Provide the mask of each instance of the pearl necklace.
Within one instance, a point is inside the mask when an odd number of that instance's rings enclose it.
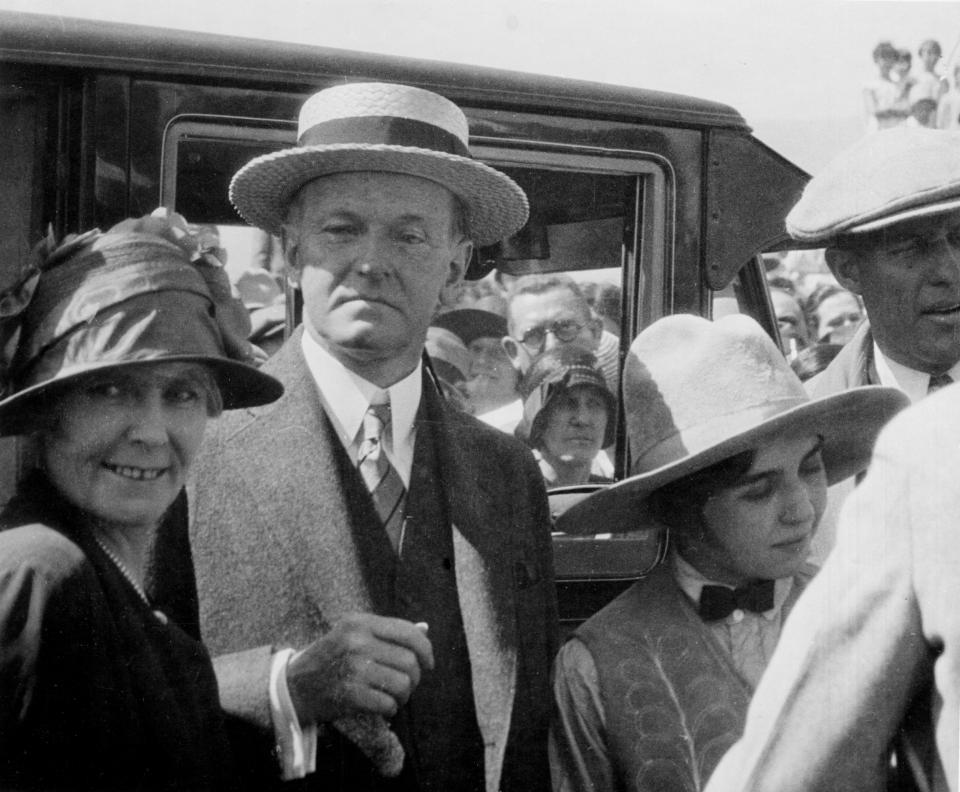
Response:
[[[105,554],[110,559],[122,576],[131,586],[145,605],[149,608],[151,607],[150,603],[144,590],[136,581],[127,568],[116,554],[94,534],[93,537],[96,543]],[[161,621],[165,621],[166,617],[159,611],[152,611]]]

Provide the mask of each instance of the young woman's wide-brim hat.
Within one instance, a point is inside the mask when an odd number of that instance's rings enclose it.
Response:
[[[558,530],[574,533],[633,531],[652,525],[646,506],[650,495],[663,486],[782,435],[799,431],[819,436],[828,484],[833,484],[866,469],[878,433],[890,418],[910,403],[906,395],[894,388],[867,386],[812,400],[776,345],[755,321],[743,315],[731,315],[713,322],[693,315],[675,315],[656,321],[633,341],[623,371],[623,402],[631,459],[631,477],[599,490],[569,507],[558,520]]]
[[[236,173],[230,185],[230,199],[244,220],[273,234],[279,234],[289,201],[304,184],[317,178],[336,173],[370,171],[404,174],[423,178],[443,185],[460,200],[466,211],[472,239],[479,247],[492,244],[517,232],[526,223],[529,209],[525,193],[509,176],[472,158],[468,146],[468,122],[458,105],[435,93],[410,86],[380,83],[352,83],[328,88],[313,95],[303,105],[299,117],[297,146],[255,158]]]
[[[0,419],[0,436],[24,434],[34,430],[51,394],[92,373],[150,363],[171,362],[196,362],[210,371],[219,388],[224,410],[273,402],[284,392],[281,382],[257,369],[255,350],[247,339],[251,325],[244,306],[231,295],[229,282],[222,266],[194,247],[182,218],[160,209],[151,216],[123,222],[105,234],[95,230],[57,246],[51,243],[36,267],[15,286],[0,296]]]

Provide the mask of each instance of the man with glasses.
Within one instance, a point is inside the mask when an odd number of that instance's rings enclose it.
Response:
[[[572,278],[561,274],[524,276],[516,281],[510,293],[507,310],[508,335],[503,338],[503,345],[514,366],[523,374],[528,370],[533,359],[543,352],[564,345],[575,345],[593,353],[598,352],[602,334],[602,322],[593,313],[582,291]]]

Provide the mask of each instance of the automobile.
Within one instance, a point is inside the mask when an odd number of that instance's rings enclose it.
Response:
[[[472,154],[509,174],[525,189],[531,204],[530,222],[516,237],[477,253],[468,276],[479,277],[494,269],[509,275],[537,272],[566,272],[582,281],[617,284],[621,289],[620,360],[639,331],[661,316],[681,312],[710,316],[737,310],[753,317],[779,342],[760,255],[787,245],[783,219],[809,179],[806,173],[753,136],[745,119],[730,106],[689,96],[530,74],[301,45],[0,10],[0,94],[2,101],[0,192],[0,290],[11,284],[32,245],[51,227],[56,235],[102,227],[165,205],[197,223],[215,226],[228,252],[228,271],[253,267],[265,240],[240,219],[226,196],[230,176],[251,158],[295,143],[298,108],[310,93],[344,81],[403,82],[444,94],[463,108],[470,122]],[[555,554],[562,620],[568,628],[592,613],[642,573],[662,549],[644,531],[623,537],[555,535]],[[10,498],[18,476],[31,464],[30,445],[19,439],[0,443],[0,504]],[[630,462],[621,420],[613,453],[615,478],[623,478]],[[297,323],[297,296],[287,288],[285,332]],[[570,494],[551,499],[558,513]]]

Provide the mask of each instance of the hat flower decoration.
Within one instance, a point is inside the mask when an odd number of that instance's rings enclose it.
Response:
[[[99,369],[164,360],[193,361],[211,368],[220,388],[225,409],[267,403],[283,393],[277,381],[255,369],[260,360],[248,338],[251,322],[241,302],[234,296],[221,260],[225,257],[214,228],[194,226],[176,213],[161,207],[145,217],[124,220],[105,232],[96,229],[57,241],[51,232],[35,247],[18,280],[0,296],[0,435],[21,432],[30,422],[40,399],[54,386]]]

